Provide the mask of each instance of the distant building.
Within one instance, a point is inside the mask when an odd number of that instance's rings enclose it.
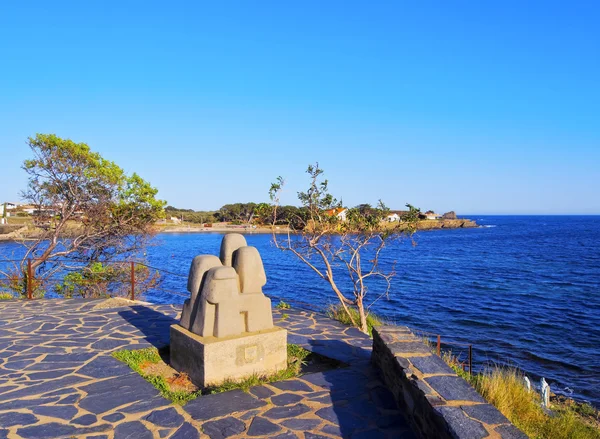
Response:
[[[326,211],[327,215],[332,216],[336,216],[339,220],[344,221],[346,221],[346,216],[347,210],[348,209],[339,207],[339,208],[330,209]]]
[[[390,210],[385,220],[389,222],[401,222],[404,215],[408,214],[409,212],[408,211],[396,210]]]
[[[428,211],[423,214],[420,214],[425,218],[423,219],[434,220],[442,218],[442,215],[436,213],[430,210],[431,211]]]
[[[17,209],[21,212],[24,212],[30,215],[31,215],[36,211],[39,209],[35,206],[31,205],[22,205]]]
[[[11,210],[16,209],[19,205],[18,203],[8,202],[5,203],[5,205],[7,210]]]
[[[181,219],[176,217],[171,217],[170,220],[175,224],[179,224],[181,223]]]

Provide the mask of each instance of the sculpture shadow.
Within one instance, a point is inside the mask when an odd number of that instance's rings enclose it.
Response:
[[[169,345],[170,341],[170,326],[178,322],[178,320],[163,313],[142,305],[135,305],[125,310],[117,312],[121,317],[132,326],[132,335],[141,333],[146,341],[156,348],[163,348]],[[126,332],[124,329],[120,330]]]

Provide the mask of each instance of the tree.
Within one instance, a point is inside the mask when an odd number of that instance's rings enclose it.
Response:
[[[126,258],[134,255],[145,247],[149,239],[155,232],[155,222],[165,214],[163,208],[166,203],[156,198],[157,190],[135,173],[128,175],[113,162],[107,160],[91,150],[86,143],[78,143],[52,135],[38,134],[33,138],[28,138],[28,144],[35,157],[24,161],[23,168],[28,176],[28,187],[22,194],[22,198],[37,208],[38,224],[44,224],[33,241],[23,241],[26,251],[18,270],[26,276],[26,260],[32,257],[32,267],[38,279],[47,277],[65,267],[82,267]]]
[[[257,205],[252,202],[247,203],[241,203],[227,204],[221,207],[217,214],[220,221],[227,222],[247,223],[251,223],[254,218]]]
[[[414,219],[405,220],[402,224],[392,225],[384,221],[389,211],[381,201],[377,207],[362,205],[346,210],[345,220],[335,213],[343,206],[328,191],[328,181],[322,178],[323,172],[317,164],[308,166],[307,172],[310,177],[310,185],[307,191],[298,193],[298,197],[302,205],[298,212],[306,212],[295,219],[302,224],[301,228],[292,227],[292,222],[288,223],[292,231],[285,236],[273,234],[272,239],[277,248],[292,253],[329,284],[351,322],[363,332],[368,333],[367,319],[370,307],[380,298],[389,296],[391,278],[395,275],[394,266],[387,272],[379,264],[380,254],[388,243],[405,235],[411,235],[416,228]],[[269,193],[272,202],[273,218],[278,219],[279,200],[284,184],[284,178],[280,177],[271,186]],[[379,289],[373,301],[367,305],[366,298],[370,288]],[[358,320],[350,309],[357,310]]]

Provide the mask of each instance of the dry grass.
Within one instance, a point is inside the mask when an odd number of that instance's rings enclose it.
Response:
[[[451,352],[444,352],[442,357],[455,371],[459,375],[466,379],[488,402],[492,404],[514,424],[531,438],[540,439],[600,439],[599,413],[588,404],[582,404],[566,398],[561,399],[553,398],[551,402],[551,414],[547,414],[541,406],[541,396],[535,391],[528,392],[524,382],[524,374],[515,368],[499,366],[490,367],[480,374],[470,375],[462,370],[460,362]]]

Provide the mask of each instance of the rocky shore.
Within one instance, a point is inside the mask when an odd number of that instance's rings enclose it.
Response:
[[[417,223],[417,230],[451,229],[462,228],[474,228],[479,227],[477,223],[473,220],[467,219],[442,219],[438,220],[422,220]]]

